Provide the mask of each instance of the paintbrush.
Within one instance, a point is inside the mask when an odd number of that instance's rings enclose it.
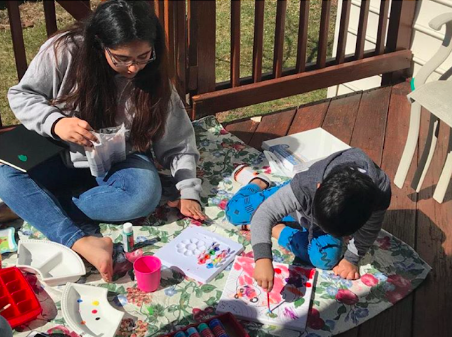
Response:
[[[133,248],[133,251],[147,246],[156,244],[156,243],[161,241],[161,239],[160,237],[157,237],[143,241],[140,242],[135,244]]]
[[[270,303],[270,298],[269,291],[267,291],[267,301],[268,313],[271,313],[270,305],[269,301]]]
[[[10,304],[5,305],[1,310],[0,308],[0,312],[2,312],[7,309],[12,305]]]

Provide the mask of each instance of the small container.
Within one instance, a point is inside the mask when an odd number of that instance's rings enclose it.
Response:
[[[202,323],[198,326],[198,330],[202,337],[215,337],[215,336],[211,330],[209,328],[206,323]]]
[[[41,306],[32,288],[18,268],[14,267],[0,269],[0,294],[3,294],[0,298],[0,315],[4,317],[12,328],[19,326],[35,319],[42,311]]]
[[[188,328],[186,332],[188,336],[189,337],[201,337],[196,328],[195,327],[192,327]]]
[[[157,290],[160,284],[161,276],[161,263],[160,259],[154,256],[142,256],[136,260],[133,265],[134,270],[138,288],[145,292],[153,292]]]
[[[229,337],[219,319],[213,319],[209,322],[209,326],[210,328],[213,332],[216,337]]]
[[[248,333],[244,329],[240,323],[237,320],[234,315],[229,312],[227,312],[208,319],[202,322],[197,323],[188,325],[181,329],[171,333],[168,336],[167,334],[158,336],[159,337],[187,337],[188,333],[188,329],[192,327],[197,329],[199,334],[203,337],[218,337],[214,333],[212,327],[208,327],[213,320],[213,326],[221,325],[221,332],[224,334],[221,336],[227,336],[227,331],[231,332],[230,336],[239,337],[250,337]]]
[[[134,242],[133,231],[133,227],[132,223],[128,222],[123,225],[123,241],[124,251],[126,252],[130,252],[133,250]]]

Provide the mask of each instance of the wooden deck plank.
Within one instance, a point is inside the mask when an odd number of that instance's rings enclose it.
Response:
[[[355,123],[362,94],[361,92],[338,97],[331,100],[322,128],[349,145],[350,142]]]
[[[289,130],[287,134],[292,134],[316,128],[321,126],[323,122],[331,100],[328,99],[322,102],[318,102],[305,105],[298,108],[295,116]]]
[[[392,181],[396,173],[405,144],[409,126],[410,109],[410,105],[406,97],[410,90],[408,83],[403,83],[393,87],[390,103],[385,140],[382,163],[381,167],[388,175]],[[410,186],[413,175],[416,168],[417,154],[417,150],[402,190],[391,183],[392,193],[391,204],[383,226],[388,231],[411,246],[415,248],[416,195],[412,195],[413,191]]]
[[[406,97],[410,90],[408,83],[403,83],[393,87],[390,102],[381,167],[387,173],[391,180],[394,178],[404,147],[409,124],[409,113],[410,105]],[[383,228],[413,247],[415,242],[416,202],[408,196],[412,191],[410,187],[410,181],[414,174],[415,166],[414,164],[409,171],[408,178],[402,190],[398,188],[392,183],[392,198],[390,207],[387,213],[383,224]],[[382,336],[406,337],[411,336],[412,329],[413,295],[410,295],[394,306],[365,323],[361,326],[359,335],[363,337]]]
[[[442,127],[439,135],[438,146],[419,198],[410,187],[418,157],[416,153],[406,181],[402,189],[393,186],[393,198],[383,226],[387,230],[417,250],[422,258],[434,268],[426,281],[416,291],[389,309],[356,328],[343,333],[340,337],[368,337],[387,336],[416,337],[425,335],[436,336],[446,336],[452,333],[452,320],[445,319],[452,310],[452,256],[452,186],[449,187],[444,204],[439,204],[431,198],[440,174],[446,154],[448,135],[448,129]],[[410,91],[408,83],[402,83],[391,88],[382,88],[368,92],[351,94],[315,104],[300,107],[297,111],[287,111],[264,117],[260,125],[255,125],[255,133],[252,138],[248,135],[254,131],[249,120],[248,126],[227,126],[231,132],[246,132],[251,145],[259,148],[262,140],[311,129],[322,123],[322,127],[345,142],[364,149],[389,175],[393,179],[403,150],[408,130],[410,106],[405,96]],[[420,152],[427,133],[428,115],[423,113],[420,143]],[[384,116],[384,110],[388,110],[388,116]],[[445,249],[449,251],[449,257],[445,253]],[[327,104],[326,114],[322,115]]]
[[[225,128],[227,131],[233,134],[243,141],[245,144],[249,144],[250,141],[253,136],[253,135],[259,124],[259,123],[254,121],[250,119],[242,121],[226,125]]]
[[[251,146],[259,150],[261,149],[261,145],[263,141],[279,137],[286,135],[289,129],[297,109],[289,109],[284,111],[269,115],[264,116],[258,126],[249,144]]]
[[[391,91],[391,87],[384,87],[364,92],[362,95],[354,130],[350,145],[354,147],[358,147],[364,150],[377,165],[381,164],[383,146],[386,124],[388,110]]]
[[[354,127],[348,127],[347,130],[351,131],[351,134],[343,134],[344,139],[349,139],[350,145],[355,147],[362,148],[369,155],[381,153],[383,148],[383,141],[368,143],[368,135],[366,131],[369,125],[375,125],[375,129],[372,136],[384,138],[385,128],[382,121],[386,122],[386,117],[388,112],[390,93],[390,89],[383,88],[372,91],[370,95],[369,92],[362,93],[359,104],[356,104],[356,108],[345,109],[341,106],[341,112],[350,114],[348,121],[349,126],[352,126],[353,115],[357,116],[355,122],[353,123]],[[356,328],[350,330],[340,335],[341,337],[370,336],[368,330],[365,335],[361,332],[361,328],[373,320],[371,320]],[[373,158],[379,166],[381,163],[381,156],[378,158]],[[358,98],[354,97],[355,101]]]
[[[452,319],[447,319],[452,311],[452,253],[450,249],[450,243],[452,239],[452,204],[450,188],[442,205],[432,199],[433,192],[440,175],[446,154],[449,133],[447,128],[442,123],[439,133],[437,147],[429,170],[424,181],[423,188],[419,194],[419,199],[417,205],[417,236],[416,249],[422,258],[433,268],[426,281],[415,294],[413,325],[413,337],[424,336],[450,336],[452,332]],[[423,111],[422,115],[419,152],[423,150],[430,116],[429,112]],[[449,256],[445,254],[444,243],[449,246]]]

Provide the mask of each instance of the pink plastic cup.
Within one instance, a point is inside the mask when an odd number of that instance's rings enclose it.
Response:
[[[141,256],[135,261],[133,265],[137,282],[138,288],[145,292],[153,292],[157,290],[160,284],[161,276],[161,260],[154,256]]]

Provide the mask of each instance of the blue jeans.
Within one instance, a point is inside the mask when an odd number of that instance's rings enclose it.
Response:
[[[99,227],[93,222],[121,222],[145,216],[152,212],[160,201],[162,190],[158,173],[152,160],[142,154],[134,154],[127,156],[125,161],[113,165],[105,177],[101,178],[95,178],[90,175],[89,169],[75,169],[66,167],[59,156],[54,157],[34,168],[26,174],[7,165],[0,165],[0,198],[19,216],[41,232],[50,240],[71,247],[76,241],[85,236],[93,234]],[[67,193],[69,189],[82,187],[81,194],[75,197]],[[67,194],[58,194],[65,191]]]
[[[300,230],[286,226],[282,231],[278,239],[278,244],[292,252],[303,261],[321,269],[332,269],[339,261],[342,255],[342,240],[325,233],[319,229],[314,232],[311,241],[308,240],[309,234],[305,227]],[[288,181],[280,185],[262,191],[256,184],[249,184],[241,188],[229,201],[226,207],[226,217],[233,225],[239,225],[250,224],[253,214],[262,203],[279,189],[291,182]],[[293,222],[297,221],[290,215],[281,219],[281,222]]]

